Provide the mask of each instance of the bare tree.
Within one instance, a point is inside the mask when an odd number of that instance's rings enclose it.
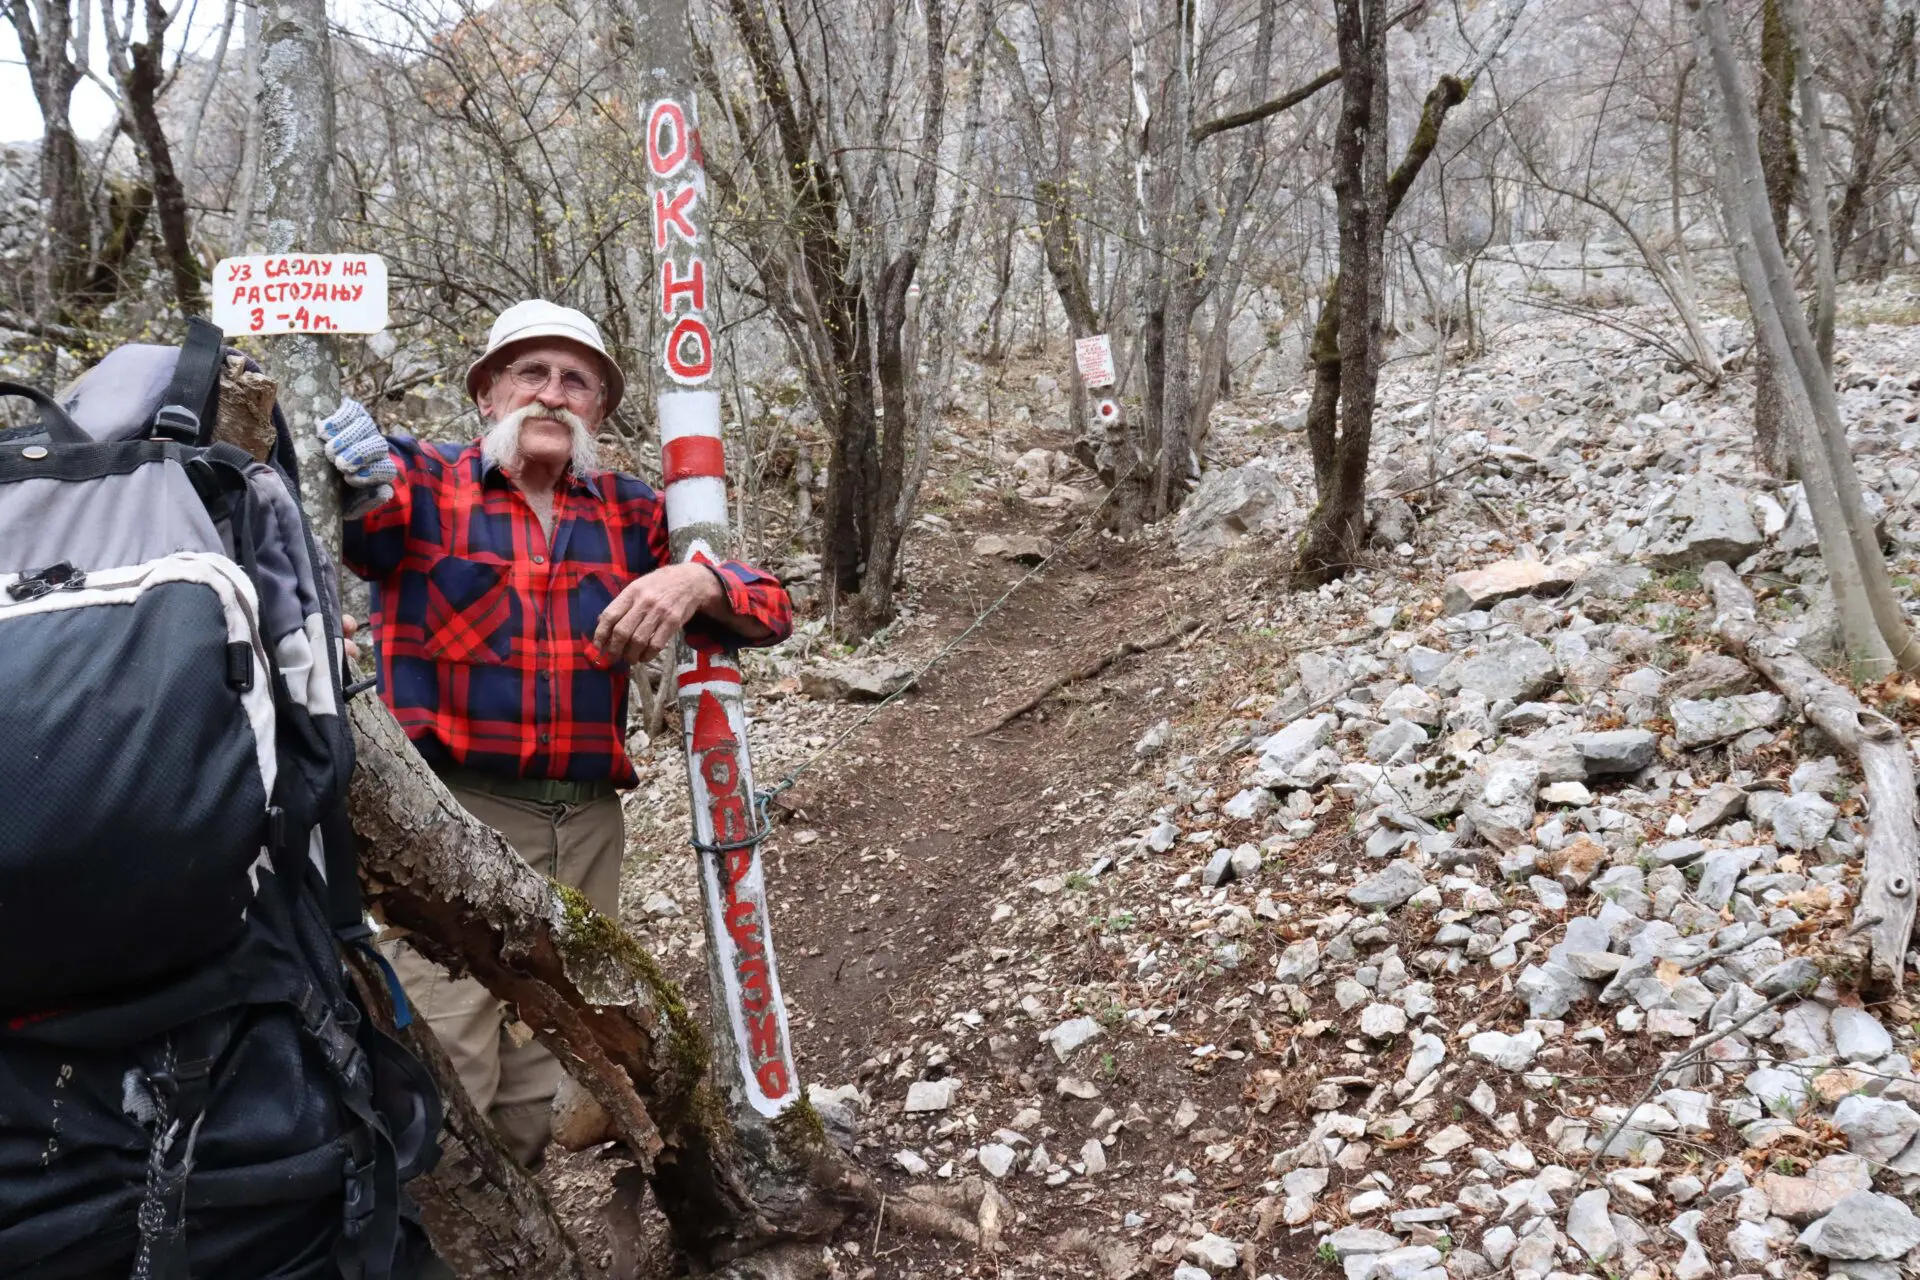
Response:
[[[71,121],[72,95],[87,72],[90,0],[7,0],[7,13],[22,50],[30,83],[43,120],[38,160],[38,184],[43,224],[35,254],[33,310],[44,320],[56,323],[68,317],[67,307],[84,282],[88,267],[88,217],[79,146]]]
[[[160,102],[168,81],[165,59],[168,34],[177,10],[171,10],[160,0],[141,0],[137,19],[132,1],[116,16],[114,0],[101,0],[102,27],[111,71],[120,91],[120,106],[153,193],[155,213],[176,304],[185,315],[198,314],[202,306],[203,271],[191,243],[190,215],[184,183],[174,164],[172,146],[160,115]]]
[[[1881,678],[1895,669],[1920,670],[1920,646],[1894,597],[1885,564],[1864,509],[1836,397],[1796,293],[1767,199],[1754,111],[1741,78],[1722,0],[1698,0],[1699,26],[1716,93],[1722,132],[1720,161],[1722,196],[1743,287],[1754,319],[1757,341],[1770,349],[1787,409],[1795,460],[1816,525],[1822,557],[1831,580],[1850,663],[1857,679]]]

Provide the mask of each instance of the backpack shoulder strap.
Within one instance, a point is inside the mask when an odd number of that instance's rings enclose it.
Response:
[[[212,323],[197,317],[188,318],[188,330],[170,383],[154,416],[153,435],[189,445],[205,445],[212,440],[217,404],[218,382],[224,343],[222,331]]]

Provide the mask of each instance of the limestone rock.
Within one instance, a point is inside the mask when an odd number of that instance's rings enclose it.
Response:
[[[1449,617],[1477,609],[1487,609],[1501,601],[1530,594],[1557,595],[1567,591],[1587,568],[1580,561],[1565,561],[1552,564],[1526,560],[1504,560],[1476,569],[1455,573],[1446,579],[1443,595],[1443,608]]]
[[[1757,728],[1771,728],[1785,718],[1786,700],[1778,694],[1763,692],[1732,697],[1701,700],[1675,699],[1668,704],[1677,744],[1684,749],[1694,749],[1730,739]]]
[[[1770,817],[1776,843],[1786,848],[1803,850],[1817,848],[1831,830],[1838,813],[1837,808],[1822,796],[1812,792],[1804,792],[1779,801],[1774,807]]]
[[[1425,876],[1417,866],[1404,860],[1395,860],[1381,871],[1365,879],[1348,891],[1347,898],[1357,906],[1369,909],[1394,909],[1425,887]]]
[[[1540,778],[1540,766],[1530,761],[1497,758],[1484,762],[1476,771],[1474,783],[1469,786],[1463,812],[1473,821],[1475,830],[1500,849],[1506,852],[1526,842],[1531,834]]]
[[[1715,477],[1701,474],[1690,477],[1657,522],[1658,538],[1647,549],[1648,560],[1662,569],[1697,567],[1716,560],[1736,565],[1762,548],[1763,538],[1750,513],[1745,494]]]
[[[1173,536],[1176,555],[1183,560],[1201,559],[1238,545],[1255,536],[1277,532],[1286,525],[1297,507],[1292,492],[1278,476],[1264,466],[1252,464],[1207,472],[1192,495],[1183,504],[1174,525]]]
[[[837,662],[824,662],[802,669],[799,677],[802,692],[813,698],[830,701],[859,702],[881,701],[911,686],[916,678],[916,669],[907,663],[884,659],[860,659]]]
[[[1489,644],[1478,655],[1455,658],[1441,674],[1438,686],[1445,692],[1468,690],[1481,694],[1490,702],[1505,699],[1522,702],[1534,699],[1551,688],[1557,677],[1557,665],[1550,650],[1538,642],[1526,637],[1514,637]]]
[[[1892,1196],[1863,1191],[1847,1197],[1834,1207],[1833,1211],[1807,1228],[1798,1238],[1798,1245],[1826,1258],[1892,1261],[1901,1258],[1920,1241],[1920,1221],[1903,1202]]]
[[[1870,1187],[1871,1170],[1866,1158],[1850,1153],[1824,1157],[1810,1168],[1804,1176],[1789,1176],[1769,1171],[1758,1180],[1758,1189],[1766,1195],[1771,1214],[1795,1222],[1806,1222],[1830,1212],[1845,1199]]]
[[[1030,565],[1037,564],[1046,559],[1053,549],[1045,538],[1032,534],[1014,533],[1010,534],[985,534],[976,539],[973,548],[973,555],[980,559],[995,558],[1011,560]]]
[[[1651,764],[1656,757],[1657,736],[1644,729],[1620,729],[1576,734],[1573,739],[1588,774],[1599,775],[1637,772]]]

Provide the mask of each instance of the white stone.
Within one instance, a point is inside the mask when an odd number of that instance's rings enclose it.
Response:
[[[1372,1003],[1362,1010],[1360,1018],[1360,1028],[1363,1035],[1373,1040],[1384,1040],[1403,1033],[1407,1025],[1407,1017],[1404,1011],[1396,1005],[1381,1003]]]
[[[1044,1034],[1043,1039],[1050,1044],[1058,1060],[1065,1063],[1080,1046],[1104,1034],[1100,1025],[1093,1017],[1083,1016],[1059,1024]]]
[[[980,1147],[975,1155],[980,1167],[996,1180],[1005,1178],[1011,1170],[1017,1154],[1012,1147],[998,1143],[989,1143]]]
[[[1612,1254],[1619,1243],[1609,1216],[1610,1196],[1604,1188],[1596,1188],[1575,1197],[1568,1211],[1566,1233],[1591,1261],[1602,1261]]]
[[[1480,1032],[1470,1038],[1468,1047],[1471,1055],[1509,1072],[1520,1072],[1529,1067],[1544,1044],[1544,1039],[1538,1031],[1530,1029],[1511,1035],[1495,1031]]]
[[[909,1086],[904,1110],[909,1114],[942,1111],[951,1108],[961,1082],[955,1077],[947,1077],[936,1081],[914,1081]]]
[[[1238,1266],[1240,1250],[1238,1245],[1213,1233],[1207,1233],[1197,1240],[1189,1242],[1184,1251],[1184,1257],[1214,1271],[1230,1271]]]
[[[1842,1059],[1852,1062],[1874,1062],[1892,1053],[1892,1037],[1880,1021],[1864,1009],[1843,1006],[1832,1009],[1828,1028],[1836,1052]]]

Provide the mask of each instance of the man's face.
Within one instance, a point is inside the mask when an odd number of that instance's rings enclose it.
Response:
[[[537,405],[544,409],[569,411],[584,422],[589,440],[602,422],[606,397],[604,367],[592,352],[564,340],[535,340],[509,348],[498,357],[487,384],[476,402],[486,420],[496,423],[514,412]],[[573,456],[573,430],[563,419],[535,411],[523,419],[518,442],[522,465],[565,465]]]

